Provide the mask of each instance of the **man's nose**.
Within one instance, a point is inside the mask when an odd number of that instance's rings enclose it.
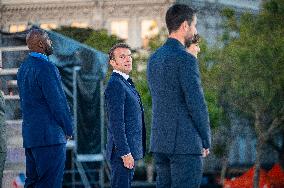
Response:
[[[132,56],[127,56],[126,59],[127,62],[130,62],[132,58],[130,57]]]

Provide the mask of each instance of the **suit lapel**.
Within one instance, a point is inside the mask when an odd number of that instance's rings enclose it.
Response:
[[[135,88],[135,87],[130,84],[127,80],[123,78],[124,77],[119,74],[115,72],[113,72],[112,75],[117,77],[125,83],[130,89],[138,98],[139,102],[142,112],[144,112],[144,110],[140,94],[138,92]]]
[[[132,86],[131,85],[127,80],[123,78],[124,77],[119,74],[115,72],[113,72],[112,75],[117,77],[125,83],[128,87],[129,89],[130,87],[130,89],[134,94],[139,96],[140,97],[138,93],[134,87]]]

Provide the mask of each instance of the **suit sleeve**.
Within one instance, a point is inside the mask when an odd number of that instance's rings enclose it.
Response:
[[[203,90],[201,84],[199,69],[197,60],[189,55],[180,59],[179,66],[180,64],[179,71],[179,78],[180,82],[190,114],[193,120],[194,125],[198,132],[202,140],[203,148],[209,148],[211,145],[211,135],[210,130],[208,110],[205,102]]]
[[[125,91],[124,91],[122,86],[117,82],[109,82],[108,86],[105,92],[105,100],[109,122],[109,128],[112,133],[114,145],[115,145],[118,152],[119,156],[123,156],[128,154],[130,153],[130,149],[128,143],[125,131],[124,114],[124,113]]]
[[[5,101],[1,91],[0,89],[0,153],[6,153],[7,151],[6,135],[5,132],[6,125],[5,124]]]
[[[69,136],[73,135],[72,121],[71,120],[70,110],[67,103],[66,97],[64,91],[62,87],[61,80],[58,69],[54,65],[50,64],[45,64],[42,68],[39,73],[38,78],[43,94],[46,100],[50,110],[53,116],[58,123],[62,128],[65,134]]]

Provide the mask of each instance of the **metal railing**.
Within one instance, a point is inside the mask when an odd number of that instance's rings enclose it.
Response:
[[[76,188],[76,173],[78,172],[80,176],[82,183],[85,188],[92,188],[89,179],[88,181],[87,173],[89,169],[84,169],[83,163],[92,162],[100,162],[99,173],[99,187],[104,188],[104,172],[106,169],[107,177],[110,178],[109,165],[105,161],[105,157],[103,153],[104,143],[104,112],[103,81],[100,81],[100,123],[101,145],[101,152],[98,154],[83,154],[77,153],[78,139],[77,131],[78,121],[78,101],[77,84],[78,73],[82,67],[78,66],[74,66],[73,69],[73,104],[74,126],[74,140],[68,141],[66,146],[69,151],[70,149],[72,153],[71,156],[71,170],[69,171],[72,175],[71,181],[72,188]],[[20,51],[24,51],[28,50],[27,46],[15,46],[13,47],[0,47],[0,68],[3,65],[2,52]],[[12,76],[17,74],[19,68],[9,68],[5,69],[0,69],[0,76]],[[18,100],[20,99],[19,95],[4,95],[5,100]],[[8,80],[9,84],[14,87],[17,87],[17,80]],[[22,122],[22,120],[7,120],[6,123],[12,123],[16,121],[18,122]],[[77,171],[74,169],[77,168]]]

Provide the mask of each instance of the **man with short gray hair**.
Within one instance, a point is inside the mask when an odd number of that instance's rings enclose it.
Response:
[[[141,98],[129,74],[132,70],[132,57],[130,47],[124,43],[117,43],[109,50],[109,62],[113,69],[112,74],[108,82],[105,92],[105,103],[108,120],[108,125],[107,129],[108,135],[106,151],[106,155],[111,164],[111,188],[130,188],[134,173],[135,161],[144,158],[146,147],[146,133],[144,119],[144,111]]]

